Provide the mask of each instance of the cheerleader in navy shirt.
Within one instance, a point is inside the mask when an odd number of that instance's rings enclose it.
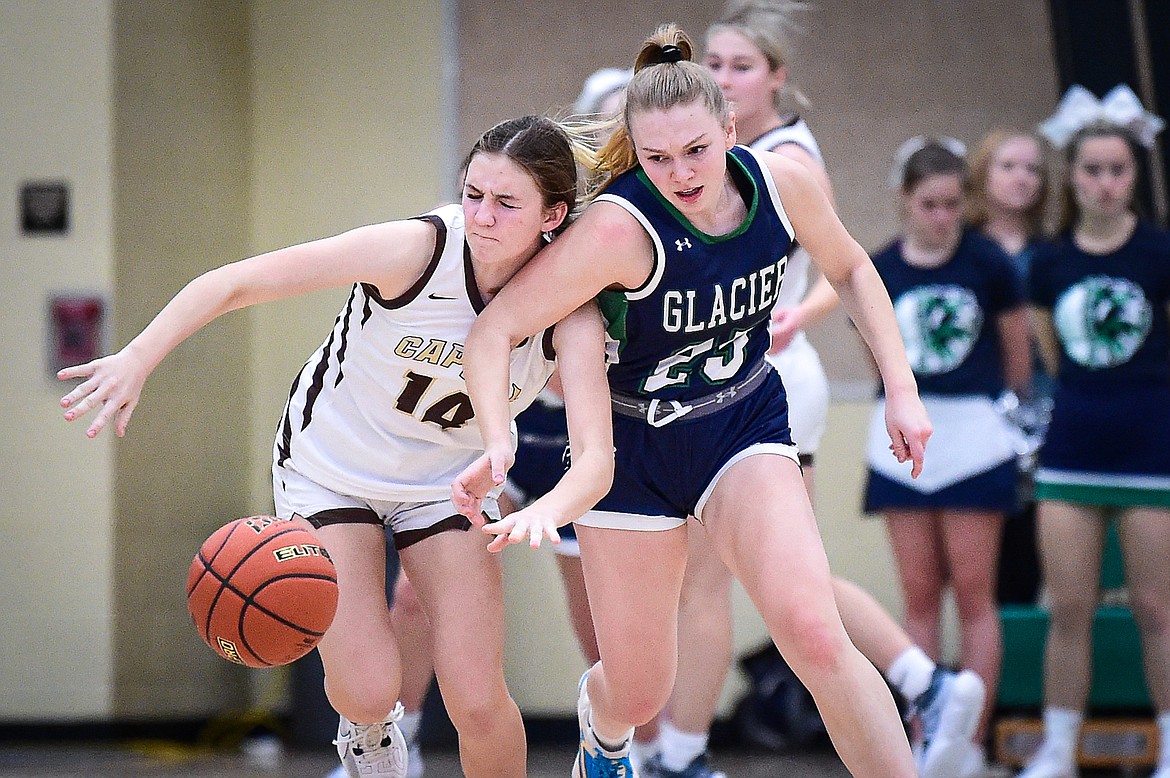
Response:
[[[1073,134],[1066,149],[1069,173],[1066,229],[1034,258],[1030,294],[1035,305],[1044,354],[1058,377],[1051,422],[1035,479],[1041,561],[1052,604],[1045,656],[1044,743],[1022,775],[1028,778],[1069,778],[1074,775],[1078,733],[1090,685],[1092,619],[1098,603],[1099,574],[1106,523],[1116,519],[1124,557],[1130,604],[1141,637],[1147,683],[1158,717],[1162,745],[1155,778],[1170,778],[1170,567],[1170,459],[1165,446],[1170,437],[1170,339],[1167,308],[1170,303],[1170,234],[1138,219],[1132,202],[1141,152],[1140,134],[1113,124],[1090,124]],[[1136,126],[1151,143],[1160,121],[1141,112]],[[1127,87],[1105,99],[1126,98]]]
[[[962,159],[939,142],[918,138],[904,145],[899,157],[907,161],[895,170],[905,219],[905,235],[873,258],[889,292],[919,389],[935,426],[932,465],[917,479],[907,479],[899,469],[886,466],[886,445],[876,435],[885,414],[880,406],[870,436],[866,510],[884,514],[904,596],[906,628],[916,642],[937,659],[940,646],[940,617],[943,592],[948,585],[954,588],[960,624],[960,662],[981,676],[989,690],[997,688],[1001,656],[1001,635],[995,595],[996,562],[1003,517],[1013,506],[1016,492],[1016,453],[1008,427],[993,407],[993,400],[1008,388],[1024,391],[1030,379],[1027,315],[1021,280],[1001,248],[974,230],[961,227],[967,172]],[[972,745],[973,773],[981,763],[978,745]],[[986,727],[986,709],[974,743]]]

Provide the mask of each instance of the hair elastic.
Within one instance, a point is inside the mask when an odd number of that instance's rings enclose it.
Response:
[[[682,50],[677,46],[672,44],[668,44],[661,47],[660,54],[660,63],[676,63],[682,61],[684,58]]]

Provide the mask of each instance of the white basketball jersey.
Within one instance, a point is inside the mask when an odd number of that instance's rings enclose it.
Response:
[[[474,320],[485,305],[479,293],[465,239],[462,207],[449,204],[420,217],[437,227],[436,253],[418,281],[401,297],[385,301],[372,284],[355,284],[326,341],[310,358],[295,379],[274,445],[274,460],[278,465],[288,461],[307,477],[336,492],[357,497],[408,502],[449,499],[452,480],[484,450],[462,374],[463,344]],[[512,416],[529,406],[545,385],[553,369],[550,329],[514,348],[511,356]]]
[[[795,143],[805,150],[823,167],[824,163],[820,149],[806,122],[797,116],[784,125],[771,130],[750,143],[749,148],[759,151],[772,151],[785,143]],[[810,257],[805,249],[798,247],[790,253],[788,265],[775,307],[788,308],[798,305],[805,295],[809,285]]]

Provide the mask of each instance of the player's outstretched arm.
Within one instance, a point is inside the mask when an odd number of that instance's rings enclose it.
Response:
[[[117,353],[58,371],[60,380],[84,379],[59,401],[69,422],[97,410],[86,434],[92,438],[113,421],[116,434],[123,437],[149,374],[179,343],[222,314],[252,305],[361,281],[375,284],[385,298],[399,295],[419,276],[433,249],[436,229],[425,221],[403,220],[358,228],[336,236],[284,248],[209,270],[188,283],[156,316],[146,328]]]

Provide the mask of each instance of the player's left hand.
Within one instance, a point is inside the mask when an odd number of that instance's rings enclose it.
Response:
[[[917,478],[923,468],[926,444],[933,431],[932,426],[925,408],[916,391],[899,394],[887,395],[885,410],[887,431],[891,439],[890,448],[898,462],[912,461],[911,478]]]
[[[484,524],[481,530],[496,537],[488,545],[489,552],[500,552],[509,545],[527,542],[531,548],[538,549],[545,538],[555,544],[561,542],[557,528],[559,524],[558,518],[535,502],[529,507],[509,514],[499,521]]]

